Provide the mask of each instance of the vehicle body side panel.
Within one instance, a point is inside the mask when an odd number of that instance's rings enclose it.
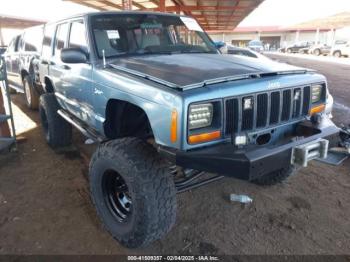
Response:
[[[140,79],[134,78],[122,73],[118,73],[100,68],[94,71],[93,77],[95,85],[94,90],[95,128],[103,134],[103,124],[105,117],[106,105],[110,99],[116,99],[129,102],[143,109],[147,115],[154,134],[155,139],[158,144],[169,146],[176,148],[180,148],[182,137],[180,120],[183,119],[182,99],[178,92],[161,86],[155,87],[155,84],[147,80],[141,82]],[[176,109],[178,114],[178,130],[176,143],[171,143],[170,138],[171,114],[173,109]]]

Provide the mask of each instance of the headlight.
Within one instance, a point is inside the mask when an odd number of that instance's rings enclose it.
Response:
[[[312,86],[312,103],[315,103],[320,101],[322,96],[323,86],[321,85],[316,85]]]
[[[190,130],[195,129],[206,127],[211,125],[213,117],[213,105],[210,103],[205,104],[191,105],[189,108],[189,112],[188,116],[189,120],[189,128]]]

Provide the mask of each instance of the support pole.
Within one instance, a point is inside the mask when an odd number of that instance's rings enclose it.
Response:
[[[4,46],[5,45],[3,36],[2,31],[2,27],[0,24],[0,46]]]
[[[122,0],[123,11],[124,10],[132,10],[132,0]]]
[[[315,44],[318,44],[319,42],[320,34],[320,30],[321,29],[317,28],[315,36]]]
[[[159,8],[160,12],[165,12],[166,11],[165,6],[165,0],[159,0]]]

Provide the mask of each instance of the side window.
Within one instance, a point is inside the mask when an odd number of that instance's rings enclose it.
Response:
[[[51,57],[52,53],[52,43],[55,31],[55,25],[47,25],[45,26],[43,42],[42,47],[42,57],[47,59]]]
[[[61,50],[65,47],[66,39],[67,41],[68,27],[68,23],[64,23],[66,24],[62,24],[58,25],[56,34],[56,38],[54,51],[54,55],[56,58],[60,58]]]
[[[71,23],[71,27],[69,41],[69,47],[76,48],[80,48],[84,50],[84,51],[88,51],[87,43],[86,38],[86,34],[84,22],[81,20],[77,21],[75,21]]]

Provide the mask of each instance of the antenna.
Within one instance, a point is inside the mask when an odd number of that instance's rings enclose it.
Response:
[[[106,68],[106,62],[105,51],[103,48],[102,52],[103,64],[103,68]]]

